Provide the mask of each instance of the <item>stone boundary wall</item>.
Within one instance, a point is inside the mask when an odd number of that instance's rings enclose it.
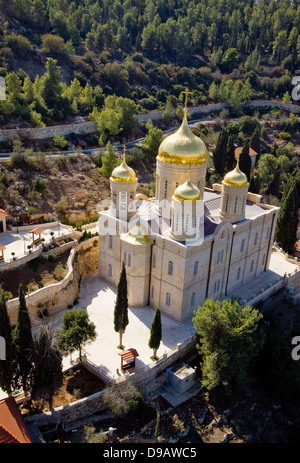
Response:
[[[56,247],[46,252],[42,252],[41,255],[43,257],[47,259],[48,259],[51,254],[55,254],[57,257],[64,253],[70,249],[78,245],[78,241],[77,240],[73,240],[60,246],[61,247]]]
[[[95,121],[84,121],[86,122],[81,122],[70,124],[56,126],[52,126],[40,128],[36,128],[6,129],[8,130],[2,129],[0,131],[0,142],[8,141],[10,136],[17,134],[21,140],[30,139],[37,140],[41,140],[49,138],[53,138],[55,133],[61,136],[65,136],[71,134],[69,133],[74,133],[78,135],[82,135],[88,133],[93,133],[97,131],[97,125]]]
[[[30,225],[20,226],[19,227],[15,226],[11,227],[11,232],[20,232],[29,231],[33,230],[38,227],[45,228],[43,229],[53,228],[59,225],[59,223],[58,221],[54,221],[56,222],[52,222],[39,224]],[[69,226],[66,226],[62,224],[61,223],[61,227],[64,228],[69,228]]]
[[[0,264],[0,273],[6,271],[15,269],[24,265],[30,261],[40,256],[42,252],[42,245],[39,245],[38,249],[29,253],[23,257],[22,257],[18,259],[9,261],[10,262],[5,262]]]
[[[283,251],[283,249],[279,247],[277,243],[275,242],[273,245],[273,250],[281,254],[282,257],[287,261],[294,264],[297,264],[298,268],[300,268],[300,260],[298,257],[292,256],[287,253]]]
[[[73,305],[74,301],[78,296],[79,292],[79,282],[81,277],[89,273],[97,270],[98,262],[98,237],[94,237],[83,242],[72,248],[67,263],[68,272],[66,276],[59,282],[39,289],[27,295],[26,296],[26,302],[29,314],[33,320],[37,318],[37,312],[38,308],[48,309],[49,315],[51,315],[65,309],[70,305]],[[16,323],[17,317],[17,313],[19,302],[18,298],[9,300],[6,304],[9,316],[12,323]],[[91,255],[86,259],[82,258],[78,265],[74,266],[75,258],[83,255],[93,248],[95,256]],[[97,247],[92,246],[95,240],[97,243]]]
[[[139,389],[145,400],[149,400],[157,394],[157,390],[167,382],[167,368],[176,361],[188,354],[191,350],[195,348],[196,342],[196,334],[177,347],[161,357],[158,361],[151,364],[140,370],[135,374],[125,375],[118,379],[110,382],[116,382],[120,384],[128,379]],[[103,390],[89,396],[66,405],[61,406],[54,409],[53,413],[49,412],[42,413],[29,417],[30,420],[34,420],[37,425],[40,426],[56,422],[66,424],[92,415],[107,410],[107,406],[102,398],[104,392]],[[103,377],[99,375],[93,365],[89,361],[84,360],[82,365],[96,375],[103,381]]]
[[[26,139],[41,140],[49,138],[53,138],[55,133],[64,136],[74,133],[78,135],[82,135],[86,133],[93,133],[97,131],[97,125],[95,121],[90,121],[86,121],[56,126],[51,126],[42,128],[0,129],[0,142],[8,141],[10,135],[19,135],[20,139]],[[266,100],[258,100],[245,103],[244,107],[261,108],[269,108],[276,107],[281,110],[291,112],[295,114],[300,114],[300,106],[293,104],[287,104],[279,102]],[[227,103],[217,103],[212,105],[193,107],[189,108],[189,113],[195,118],[200,118],[215,112],[219,112],[227,107]],[[150,118],[153,122],[162,119],[163,111],[159,111],[150,113],[137,115],[137,118],[140,123],[146,123]]]

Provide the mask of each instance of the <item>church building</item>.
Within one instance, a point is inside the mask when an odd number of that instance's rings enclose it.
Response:
[[[111,207],[99,212],[99,277],[117,286],[123,261],[126,267],[129,305],[134,307],[159,306],[164,314],[179,323],[192,317],[195,310],[208,298],[221,299],[232,294],[243,297],[243,286],[268,270],[279,208],[260,203],[261,196],[248,192],[249,184],[246,176],[240,169],[238,159],[234,170],[226,174],[221,184],[214,184],[211,190],[205,187],[208,154],[204,142],[192,133],[187,123],[187,105],[185,104],[183,121],[179,129],[164,139],[159,148],[156,164],[156,193],[154,199],[136,193],[138,180],[133,169],[126,164],[125,147],[122,164],[114,169],[110,178],[111,198]]]

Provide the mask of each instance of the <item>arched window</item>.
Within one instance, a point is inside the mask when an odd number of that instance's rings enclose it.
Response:
[[[195,277],[198,273],[198,270],[199,264],[197,260],[194,265],[194,275]]]
[[[265,263],[266,254],[264,254],[263,257],[262,261],[262,265],[266,264]]]
[[[246,212],[245,211],[246,198],[244,196],[242,204],[242,213]]]
[[[168,275],[172,276],[173,274],[173,262],[171,261],[169,261],[168,266]]]
[[[164,198],[167,199],[168,193],[168,182],[169,181],[165,180],[165,187],[164,194]]]
[[[129,252],[128,254],[127,258],[128,256],[127,263],[128,267],[131,267],[131,255]]]
[[[111,278],[112,275],[112,266],[113,265],[109,264],[108,269],[108,273]]]
[[[228,212],[229,196],[230,195],[226,195],[225,204],[225,212]]]
[[[117,194],[114,192],[112,197],[113,201],[113,202],[116,206],[117,198]]]
[[[111,235],[109,235],[109,248],[112,249],[113,245],[113,239]]]
[[[154,286],[152,286],[151,289],[151,299],[153,299],[154,293]]]
[[[234,213],[238,212],[237,211],[238,197],[235,198],[234,209]]]
[[[241,246],[241,252],[243,252],[244,251],[245,239],[242,239]]]
[[[126,267],[127,261],[127,253],[128,252],[124,251],[123,256],[123,261]]]
[[[171,300],[171,295],[168,293],[166,293],[166,306],[170,306]]]
[[[127,204],[127,192],[121,192],[120,195],[120,209],[122,210],[126,210]]]
[[[242,268],[238,268],[237,276],[237,280],[239,280],[240,279],[241,269]]]
[[[250,270],[250,272],[252,272],[254,267],[254,260],[252,260]]]
[[[193,293],[191,299],[191,306],[194,306],[195,304],[195,293]]]
[[[254,245],[257,245],[258,241],[258,233],[256,233],[254,243]]]
[[[153,254],[152,261],[152,267],[155,268],[156,264],[156,256],[157,255]]]

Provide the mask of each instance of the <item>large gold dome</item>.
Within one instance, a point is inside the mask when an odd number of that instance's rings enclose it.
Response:
[[[159,148],[158,159],[166,162],[186,164],[200,164],[205,162],[207,157],[207,150],[203,141],[198,137],[193,134],[188,125],[187,118],[187,110],[184,108],[184,117],[180,128],[174,133],[166,137],[162,142]]]
[[[174,194],[174,198],[181,201],[188,200],[195,201],[200,199],[200,191],[191,181],[189,177],[186,182],[176,188]]]
[[[247,176],[240,170],[239,165],[239,159],[237,162],[236,168],[232,171],[226,174],[223,181],[226,185],[233,186],[246,186],[248,182]]]

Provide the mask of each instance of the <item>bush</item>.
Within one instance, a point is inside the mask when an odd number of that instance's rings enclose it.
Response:
[[[289,133],[285,132],[280,132],[278,136],[281,140],[282,139],[286,140],[291,138],[291,135]]]
[[[65,274],[65,269],[62,263],[60,262],[59,262],[56,267],[53,273],[54,273],[54,277],[59,281],[63,279]]]

